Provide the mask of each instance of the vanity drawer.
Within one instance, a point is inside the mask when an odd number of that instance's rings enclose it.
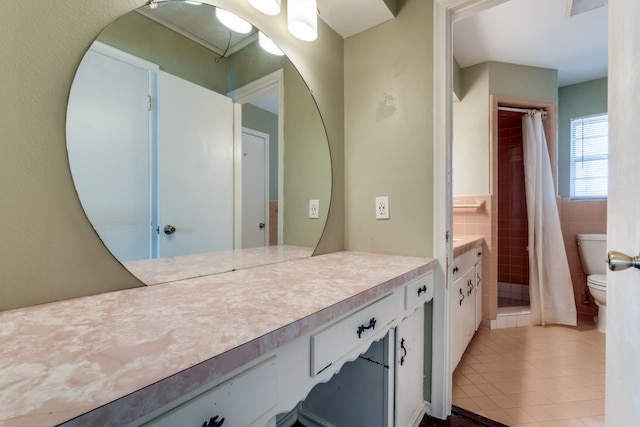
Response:
[[[433,298],[434,288],[433,272],[430,272],[425,275],[421,276],[405,285],[405,311],[413,308],[419,304],[427,302]]]
[[[278,369],[276,356],[271,358],[260,364],[205,392],[149,422],[144,426],[163,427],[188,426],[201,426],[207,421],[216,416],[224,419],[224,427],[243,427],[249,425],[278,403]]]
[[[451,269],[452,277],[452,281],[454,281],[468,270],[474,266],[475,258],[475,249],[467,251],[453,259],[452,270]]]
[[[393,293],[375,302],[342,320],[311,336],[311,376],[315,376],[361,344],[369,341],[379,331],[395,320],[401,301],[398,293]]]

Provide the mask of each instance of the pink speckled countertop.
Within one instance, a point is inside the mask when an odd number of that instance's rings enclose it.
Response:
[[[474,248],[482,245],[483,241],[483,236],[454,236],[453,241],[453,256],[456,257]]]
[[[436,263],[432,259],[347,252],[341,252],[248,269],[7,311],[0,313],[0,426],[51,426],[70,420],[66,425],[122,425],[147,413],[253,360],[434,268]]]

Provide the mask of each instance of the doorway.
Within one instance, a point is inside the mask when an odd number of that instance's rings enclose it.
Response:
[[[489,284],[491,297],[489,318],[493,327],[523,326],[530,323],[529,317],[529,279],[528,230],[524,180],[524,165],[522,153],[522,117],[529,108],[546,112],[543,122],[555,188],[557,189],[557,140],[555,130],[557,126],[557,103],[553,101],[497,95],[490,95],[490,192],[496,200],[494,204],[495,208],[491,215],[491,227],[497,237],[490,258],[491,271],[496,271],[495,276],[484,282]]]
[[[498,317],[506,307],[520,307],[529,305],[529,267],[527,246],[528,226],[523,151],[522,118],[523,113],[505,106],[499,106],[498,117],[498,160],[497,164],[498,182],[497,188],[498,206],[498,246],[497,250],[498,266],[497,270],[498,302]]]

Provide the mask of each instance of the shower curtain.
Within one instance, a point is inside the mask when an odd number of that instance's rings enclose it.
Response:
[[[561,229],[547,145],[540,111],[533,110],[523,116],[523,155],[525,174],[526,197],[529,233],[528,232],[528,243],[530,278],[529,284],[531,319],[533,325],[557,324],[576,325],[577,316],[572,284]]]

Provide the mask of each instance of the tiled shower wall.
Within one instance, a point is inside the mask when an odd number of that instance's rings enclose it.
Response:
[[[528,230],[525,181],[523,155],[522,122],[519,116],[517,120],[505,120],[506,126],[500,120],[498,136],[498,267],[498,282],[528,286],[529,282],[528,254],[527,250]]]

